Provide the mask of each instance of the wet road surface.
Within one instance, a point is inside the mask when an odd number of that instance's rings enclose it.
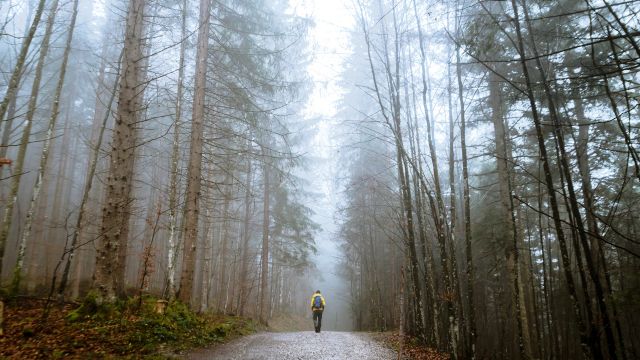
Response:
[[[264,360],[331,359],[339,360],[354,359],[393,359],[397,356],[393,351],[386,348],[363,333],[337,332],[330,331],[318,333],[310,331],[307,332],[275,333],[266,332],[244,337],[223,345],[210,349],[201,349],[186,355],[186,359],[198,360],[203,359],[218,359],[223,360],[256,359]]]

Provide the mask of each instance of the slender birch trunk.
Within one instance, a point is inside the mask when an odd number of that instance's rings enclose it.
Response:
[[[53,103],[47,129],[36,180],[25,223],[25,229],[20,240],[17,261],[14,271],[14,275],[12,283],[13,291],[17,291],[19,287],[26,245],[30,235],[33,223],[34,214],[44,179],[49,157],[50,148],[54,139],[53,135],[54,133],[59,113],[59,106],[66,75],[68,62],[71,51],[71,47],[78,11],[78,4],[79,0],[74,0],[70,24],[68,29],[65,48],[57,85],[55,90]]]
[[[22,135],[17,157],[13,171],[14,175],[11,182],[10,193],[5,206],[4,214],[2,224],[0,231],[0,273],[3,267],[4,254],[7,240],[11,231],[14,208],[17,201],[18,193],[20,186],[20,182],[24,167],[24,161],[31,131],[43,69],[45,64],[49,46],[50,39],[57,10],[58,1],[54,0],[51,9],[42,43],[33,84],[29,101],[28,111]],[[0,119],[4,119],[9,104],[12,103],[17,95],[19,84],[29,47],[34,36],[44,10],[45,0],[40,0],[31,26],[24,41],[10,80],[6,94],[0,106]]]
[[[16,95],[24,68],[31,43],[34,37],[44,11],[46,0],[39,0],[37,9],[28,32],[25,37],[23,42],[10,79],[8,85],[8,87],[2,102],[0,105],[0,119],[3,119],[7,111],[9,104]],[[0,245],[4,245],[1,242]]]
[[[185,60],[187,29],[186,25],[187,9],[187,1],[183,0],[182,5],[181,36],[180,54],[178,75],[177,92],[176,96],[173,144],[171,162],[171,174],[169,194],[169,229],[167,259],[167,264],[166,287],[165,298],[170,300],[174,298],[176,290],[175,288],[176,242],[177,219],[178,207],[178,180],[179,170],[178,170],[180,150],[179,144],[182,114],[184,79]]]
[[[14,120],[16,117],[16,101],[18,97],[14,96],[9,103],[8,108],[4,122],[3,131],[1,140],[0,145],[0,159],[6,159],[7,154],[10,140],[11,136],[15,129],[13,128]],[[4,204],[6,186],[0,186],[0,199]],[[4,166],[0,166],[0,180],[4,178],[5,170]]]
[[[22,82],[22,74],[25,70],[23,66],[19,75],[14,96],[12,96],[7,107],[6,118],[0,117],[0,121],[4,119],[5,123],[3,127],[2,140],[0,147],[0,158],[6,158],[11,134],[12,134],[15,129],[13,129],[13,123],[16,116],[16,111],[17,95],[20,89]],[[27,6],[28,10],[26,16],[27,22],[25,22],[23,32],[23,38],[27,38],[29,36],[29,32],[31,25],[28,20],[32,18],[34,9],[32,1],[28,1]],[[0,200],[4,200],[4,187],[0,189]],[[0,167],[0,174],[4,174],[4,167]],[[5,26],[10,22],[4,24]]]

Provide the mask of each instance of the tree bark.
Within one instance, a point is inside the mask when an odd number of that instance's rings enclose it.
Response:
[[[203,138],[203,127],[205,103],[205,93],[207,69],[208,42],[209,38],[210,0],[200,0],[200,6],[199,27],[196,60],[194,100],[192,116],[192,126],[187,179],[186,200],[184,214],[184,244],[182,268],[180,286],[178,297],[183,303],[189,303],[193,290],[196,248],[198,231],[199,211],[199,202],[201,182]]]
[[[430,99],[428,81],[428,70],[426,52],[424,44],[424,38],[415,0],[413,0],[414,13],[417,25],[419,46],[421,59],[420,63],[422,80],[422,102],[427,130],[427,143],[432,166],[434,186],[435,203],[432,207],[432,214],[439,246],[441,264],[443,273],[444,293],[442,297],[446,304],[447,316],[447,320],[445,329],[449,335],[449,341],[448,348],[455,360],[458,356],[457,351],[458,329],[458,320],[454,302],[457,297],[454,274],[457,265],[453,262],[454,254],[447,254],[447,218],[440,181],[438,161],[434,143],[432,127],[429,106]]]
[[[186,47],[187,27],[186,29],[187,6],[187,1],[183,0],[182,5],[181,36],[180,54],[178,76],[177,92],[176,96],[173,144],[172,151],[169,196],[169,229],[167,259],[167,268],[165,298],[172,300],[175,296],[175,273],[176,251],[177,247],[175,242],[176,236],[178,205],[178,179],[179,171],[178,169],[180,150],[179,146],[182,111],[184,80],[184,66]]]
[[[110,155],[110,164],[103,210],[101,229],[102,240],[97,250],[94,286],[98,289],[102,299],[110,302],[115,300],[116,296],[124,296],[124,265],[122,257],[128,244],[128,236],[130,212],[133,199],[131,195],[132,190],[137,142],[137,129],[143,93],[141,75],[144,71],[143,67],[143,20],[146,0],[129,0],[122,65],[123,69],[120,79],[120,87],[115,125]]]
[[[466,116],[463,92],[462,73],[460,57],[460,45],[456,44],[456,73],[458,89],[458,93],[460,120],[460,135],[463,181],[464,223],[466,266],[467,301],[469,310],[467,322],[469,347],[467,356],[471,359],[475,359],[477,336],[474,297],[474,275],[472,245],[471,220],[469,175],[467,150],[466,143]],[[458,20],[456,18],[456,33],[459,32]],[[456,6],[456,15],[458,11],[458,6]]]
[[[562,265],[572,306],[580,336],[581,346],[586,357],[597,357],[601,356],[598,349],[598,345],[588,339],[586,327],[581,312],[575,284],[572,273],[569,254],[560,214],[546,146],[538,111],[538,109],[533,92],[532,83],[526,59],[523,37],[521,33],[519,14],[518,8],[516,4],[516,0],[511,0],[512,8],[514,12],[514,22],[516,30],[518,50],[519,58],[526,84],[526,93],[532,113],[540,155],[540,160],[543,165],[545,183],[546,183],[553,220],[558,243],[561,251]]]
[[[96,140],[96,143],[93,147],[91,156],[85,177],[85,182],[82,197],[79,206],[79,211],[69,248],[64,250],[68,253],[58,289],[58,297],[59,301],[64,301],[64,294],[68,281],[72,262],[79,246],[78,242],[83,232],[85,224],[85,217],[88,211],[87,206],[92,189],[98,161],[107,123],[111,113],[111,108],[116,97],[122,61],[121,55],[117,63],[115,74],[115,79],[109,100],[108,100]]]
[[[18,243],[18,250],[16,262],[14,269],[11,289],[11,293],[15,295],[19,289],[21,281],[27,242],[30,238],[33,221],[43,180],[47,166],[49,152],[58,115],[58,111],[62,88],[65,78],[67,61],[69,56],[77,11],[75,6],[68,35],[62,65],[54,97],[53,104],[43,146],[41,158],[32,196],[27,212],[25,222],[25,228]],[[46,42],[43,46],[33,86],[26,120],[27,124],[23,137],[24,143],[20,146],[26,153],[26,146],[29,140],[31,126],[33,122],[40,84],[41,77],[48,50],[50,37],[57,12],[58,0],[54,0],[52,4],[51,12],[47,22],[45,37]],[[19,188],[20,177],[17,176],[14,184],[16,193],[11,195],[17,196],[17,191]],[[24,160],[24,152],[21,159]]]
[[[564,137],[551,88],[546,78],[546,74],[538,53],[526,4],[523,0],[523,9],[525,20],[528,25],[532,51],[536,61],[537,69],[540,74],[544,91],[547,99],[550,116],[553,122],[553,127],[554,133],[558,142],[558,147],[560,151],[560,166],[566,179],[569,196],[570,209],[577,227],[578,237],[583,251],[584,251],[588,272],[593,284],[596,295],[596,303],[599,309],[602,323],[601,327],[605,334],[606,344],[608,354],[611,359],[617,359],[615,341],[607,304],[605,302],[606,297],[600,277],[595,266],[593,254],[590,248],[573,183],[573,178],[564,141]],[[597,340],[593,338],[592,342]]]
[[[232,186],[231,182],[233,178],[232,170],[228,166],[226,170],[227,172],[224,181],[223,187],[226,188],[223,192],[223,204],[221,238],[220,258],[221,260],[219,285],[217,302],[218,308],[217,307],[218,312],[226,313],[227,281],[227,269],[228,265],[227,260],[228,256],[229,236],[229,208],[231,200],[231,193],[230,189]]]
[[[263,166],[263,179],[264,187],[263,210],[262,248],[261,255],[261,286],[259,304],[259,319],[262,324],[267,325],[268,308],[268,304],[267,302],[269,298],[268,292],[269,274],[269,255],[270,209],[270,183],[269,179],[270,175],[269,167],[270,165],[265,158],[265,162]]]
[[[513,190],[511,176],[512,168],[510,164],[512,157],[508,141],[504,120],[501,109],[502,103],[501,91],[499,87],[500,81],[493,72],[489,74],[490,98],[495,136],[497,169],[498,175],[502,222],[506,229],[507,236],[503,237],[501,245],[504,249],[508,276],[510,277],[509,286],[510,301],[517,327],[517,343],[522,357],[527,359],[531,358],[530,337],[528,331],[526,309],[522,301],[519,256],[520,235],[517,230],[517,225],[515,221],[515,212],[512,195]]]
[[[0,103],[0,119],[4,119],[9,104],[17,94],[17,92],[30,46],[42,17],[46,1],[47,0],[39,0],[37,9],[28,32],[25,37],[23,42],[10,79],[8,85],[7,90],[3,99],[2,103]]]
[[[246,301],[249,295],[247,280],[248,274],[249,252],[250,228],[251,195],[252,179],[252,164],[251,159],[247,158],[247,163],[245,191],[244,204],[244,209],[242,233],[241,264],[239,279],[239,296],[238,313],[240,317],[244,316],[244,313]]]
[[[29,140],[38,97],[43,68],[45,64],[57,9],[58,1],[54,0],[48,20],[41,48],[28,106],[27,114],[16,161],[13,170],[14,175],[11,182],[10,193],[5,206],[4,214],[2,224],[0,231],[0,274],[3,267],[3,262],[6,243],[11,231],[14,208],[17,200],[21,177],[24,169],[24,161]],[[34,36],[44,10],[45,0],[40,0],[34,19],[27,35],[24,41],[10,80],[6,94],[0,106],[0,119],[3,119],[9,105],[16,97],[21,75],[26,59],[30,44]]]

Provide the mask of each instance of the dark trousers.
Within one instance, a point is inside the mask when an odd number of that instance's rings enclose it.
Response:
[[[320,332],[321,328],[322,314],[324,312],[320,311],[313,311],[313,319],[315,327],[315,331],[318,332]]]

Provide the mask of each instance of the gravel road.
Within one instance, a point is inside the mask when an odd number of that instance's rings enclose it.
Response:
[[[339,332],[325,332],[317,333],[310,331],[306,332],[274,333],[266,332],[244,337],[223,345],[210,349],[201,349],[186,355],[185,358],[194,360],[207,359],[233,360],[240,359],[269,359],[277,360],[312,359],[340,360],[345,359],[395,359],[395,353],[373,340],[365,334],[361,333]]]

